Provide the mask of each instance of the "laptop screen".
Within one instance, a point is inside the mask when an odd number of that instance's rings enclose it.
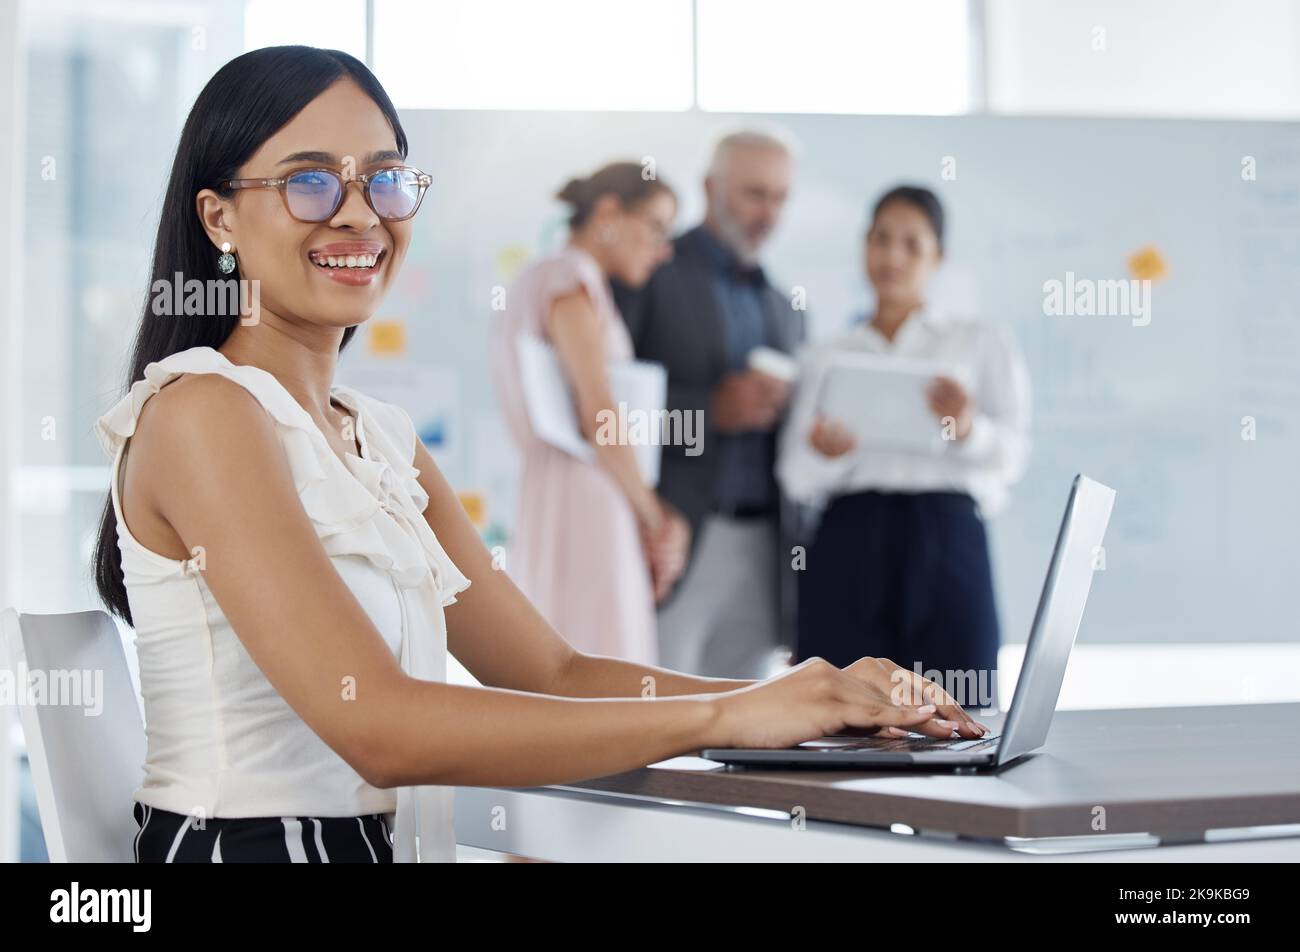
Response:
[[[1114,489],[1079,474],[1073,484],[1027,644],[1024,659],[998,749],[998,765],[1044,745],[1050,727],[1073,644],[1080,626],[1115,497]]]

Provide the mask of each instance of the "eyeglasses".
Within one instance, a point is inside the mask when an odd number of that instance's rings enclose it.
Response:
[[[318,168],[297,170],[282,178],[227,180],[220,187],[229,189],[278,188],[289,214],[300,221],[314,223],[326,221],[333,217],[343,203],[347,181],[361,183],[366,202],[378,217],[386,221],[399,221],[409,219],[415,215],[432,180],[430,175],[409,167],[390,167],[346,179],[334,169]]]

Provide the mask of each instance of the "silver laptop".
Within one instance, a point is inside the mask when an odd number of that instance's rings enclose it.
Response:
[[[1022,670],[1001,732],[976,739],[936,739],[913,733],[906,738],[855,737],[840,735],[820,739],[786,749],[705,749],[699,756],[726,764],[826,768],[909,766],[997,768],[1042,746],[1046,740],[1075,637],[1080,626],[1092,582],[1095,560],[1103,541],[1115,498],[1115,490],[1079,474],[1073,483],[1027,644]]]

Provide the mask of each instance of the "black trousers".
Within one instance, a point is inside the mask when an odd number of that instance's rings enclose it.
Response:
[[[966,707],[980,707],[995,690],[999,632],[986,534],[972,498],[960,492],[888,493],[871,491],[838,496],[826,509],[799,579],[797,660],[818,656],[842,667],[864,656],[887,657],[907,669],[964,672],[965,684],[983,683],[984,698],[954,696]]]
[[[379,814],[350,817],[297,817],[207,818],[200,827],[196,818],[135,803],[133,812],[139,828],[135,840],[135,858],[140,863],[190,862],[195,863],[231,862],[390,863],[394,860],[386,819]]]

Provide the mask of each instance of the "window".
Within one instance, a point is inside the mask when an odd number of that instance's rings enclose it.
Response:
[[[308,45],[344,51],[365,62],[366,56],[366,0],[314,0],[309,4],[287,3],[282,0],[246,0],[244,20],[244,50],[281,45]]]
[[[38,12],[39,0],[30,0],[24,21],[26,119],[17,133],[24,161],[20,198],[24,210],[19,349],[18,402],[11,415],[18,464],[14,472],[16,561],[12,591],[21,610],[62,612],[101,607],[89,581],[88,559],[108,486],[108,461],[93,435],[92,424],[123,393],[127,345],[139,320],[160,200],[183,119],[200,87],[215,70],[238,53],[240,10],[214,0],[174,6],[145,2],[102,4],[81,0]]]
[[[375,0],[374,68],[399,108],[464,109],[681,110],[691,107],[691,5],[689,0],[552,0],[450,0],[434,4],[418,0]]]
[[[1260,0],[1246,5],[1210,0],[1054,0],[989,0],[986,13],[989,109],[999,113],[1072,114],[1250,119],[1293,119],[1300,116],[1300,9],[1292,0]]]
[[[749,112],[952,114],[966,112],[970,105],[969,16],[965,0],[910,0],[906,2],[868,3],[857,0],[698,0],[699,106],[706,110]]]

